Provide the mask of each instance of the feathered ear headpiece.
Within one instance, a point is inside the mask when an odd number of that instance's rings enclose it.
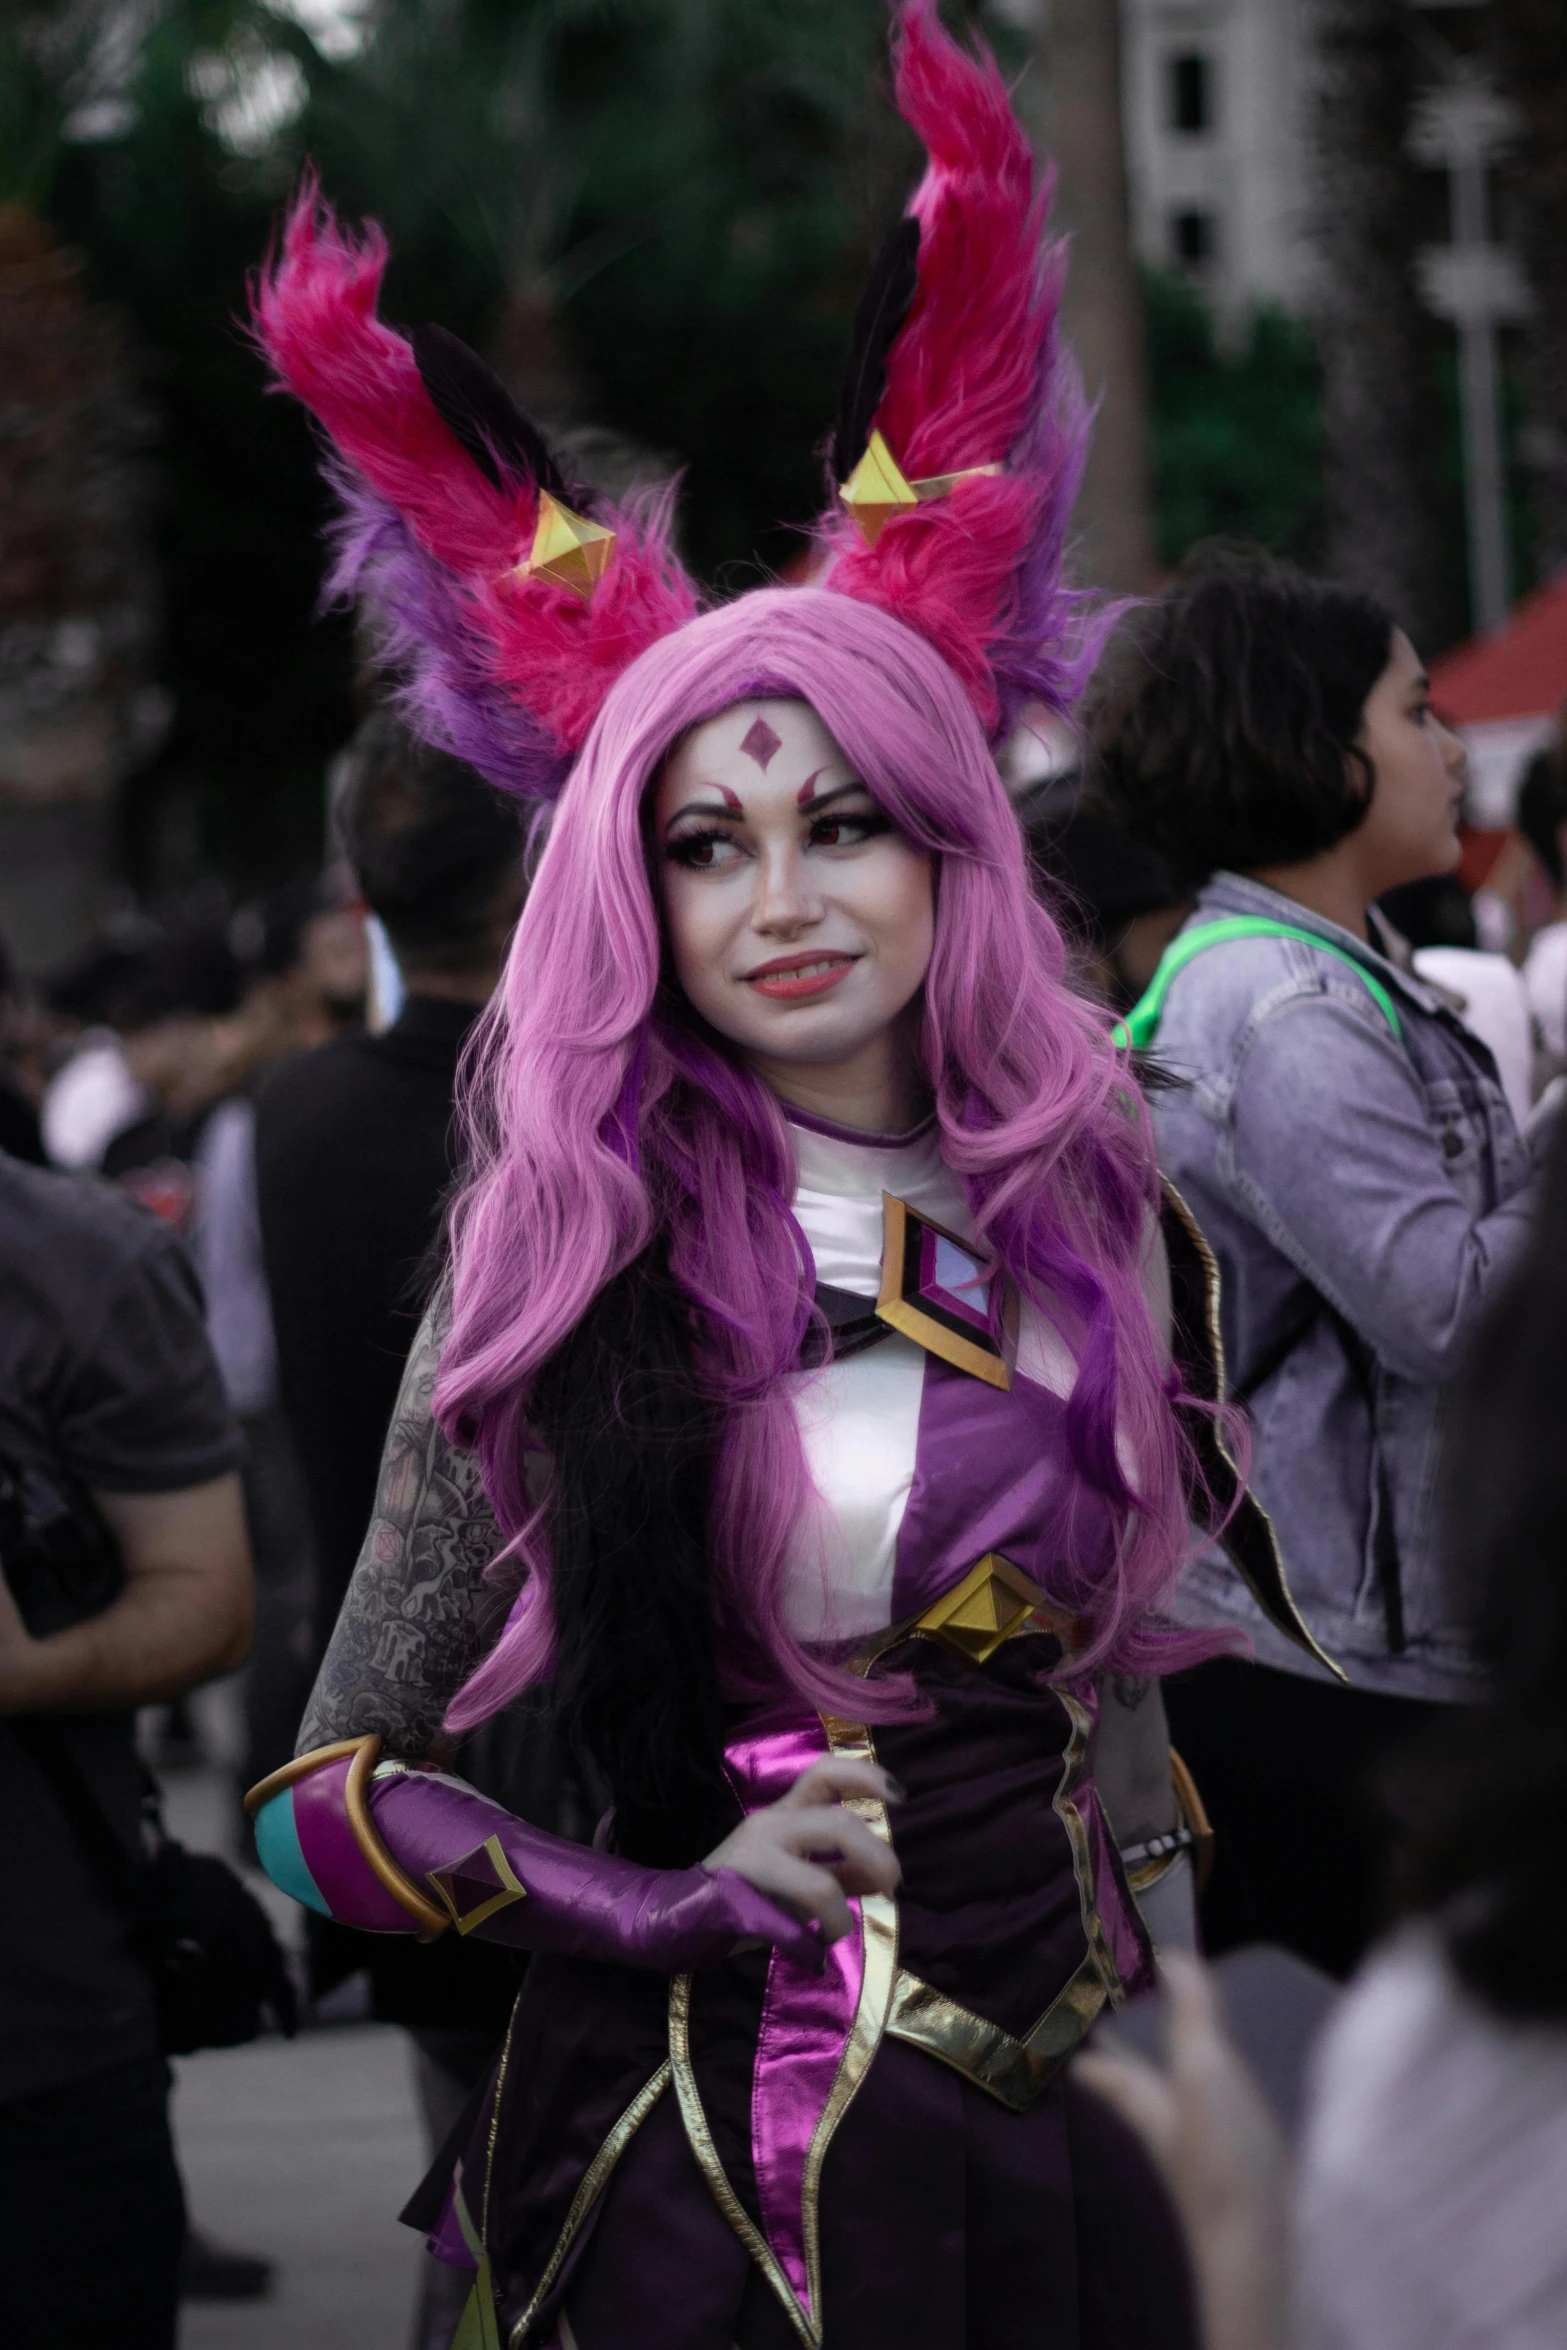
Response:
[[[388,252],[374,224],[357,242],[341,229],[308,179],[254,293],[254,327],[279,380],[318,417],[336,450],[326,466],[339,500],[332,592],[365,592],[380,630],[382,655],[401,679],[408,716],[421,733],[470,762],[497,786],[538,801],[556,796],[611,684],[647,646],[694,616],[698,596],[668,543],[669,494],[619,509],[567,481],[544,441],[482,361],[446,330],[425,326],[405,340],[375,316]]]
[[[1044,238],[1052,181],[1038,172],[993,59],[970,57],[942,31],[934,0],[905,0],[894,35],[898,108],[926,146],[930,163],[904,217],[884,245],[860,306],[842,408],[829,456],[837,497],[818,528],[833,560],[824,585],[878,605],[928,637],[959,675],[994,744],[1006,738],[1029,700],[1064,710],[1078,695],[1090,657],[1082,626],[1084,599],[1063,584],[1064,533],[1087,453],[1088,421],[1078,376],[1057,335],[1066,249]]]
[[[254,327],[279,381],[317,416],[335,449],[326,464],[340,503],[331,592],[365,594],[414,726],[506,789],[537,802],[555,798],[611,684],[646,647],[695,616],[700,599],[669,544],[670,492],[617,508],[568,480],[543,439],[477,355],[437,326],[398,335],[375,315],[388,249],[373,224],[358,241],[341,228],[307,179],[253,295]],[[1077,597],[1062,584],[1063,537],[1087,442],[1082,396],[1056,342],[1063,250],[1043,242],[1048,199],[992,59],[969,57],[941,30],[934,0],[903,0],[895,28],[898,106],[929,150],[928,171],[879,259],[858,314],[849,377],[831,451],[836,499],[819,526],[829,589],[875,603],[927,637],[961,678],[993,742],[1002,740],[1029,699],[1063,709],[1083,682]]]

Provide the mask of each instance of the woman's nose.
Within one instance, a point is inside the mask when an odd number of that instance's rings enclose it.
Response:
[[[782,849],[758,859],[756,893],[751,921],[757,930],[772,933],[792,933],[809,926],[821,918],[822,909],[819,897],[811,885],[802,857],[792,849]]]
[[[1444,762],[1449,773],[1455,775],[1461,774],[1467,765],[1468,755],[1467,746],[1462,737],[1445,725],[1442,725]]]

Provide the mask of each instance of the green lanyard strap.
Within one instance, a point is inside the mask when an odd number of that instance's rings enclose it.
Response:
[[[1392,998],[1380,981],[1354,956],[1314,932],[1262,916],[1232,916],[1180,933],[1163,955],[1148,989],[1128,1016],[1112,1030],[1116,1043],[1127,1049],[1146,1050],[1154,1041],[1170,984],[1187,963],[1208,948],[1236,940],[1257,937],[1277,937],[1297,940],[1342,962],[1355,972],[1381,1010],[1395,1039],[1401,1040],[1401,1023]]]

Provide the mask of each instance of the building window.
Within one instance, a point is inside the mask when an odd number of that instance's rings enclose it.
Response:
[[[1214,76],[1211,59],[1202,53],[1175,53],[1168,60],[1170,127],[1179,134],[1201,135],[1214,128]]]
[[[1170,255],[1173,263],[1182,270],[1199,273],[1212,265],[1217,253],[1217,221],[1212,213],[1199,210],[1181,210],[1171,216],[1169,226]]]

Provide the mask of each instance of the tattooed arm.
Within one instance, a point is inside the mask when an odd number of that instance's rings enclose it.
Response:
[[[502,1541],[482,1486],[477,1459],[453,1445],[432,1418],[432,1396],[445,1336],[443,1301],[437,1297],[416,1336],[389,1426],[371,1523],[302,1723],[296,1750],[301,1754],[341,1738],[379,1731],[391,1755],[420,1760],[442,1745],[440,1724],[450,1700],[494,1634],[498,1598],[481,1580]]]
[[[1100,1714],[1095,1748],[1094,1781],[1119,1843],[1130,1845],[1174,1827],[1177,1815],[1170,1773],[1168,1728],[1159,1682],[1121,1673],[1107,1674],[1101,1686]]]

